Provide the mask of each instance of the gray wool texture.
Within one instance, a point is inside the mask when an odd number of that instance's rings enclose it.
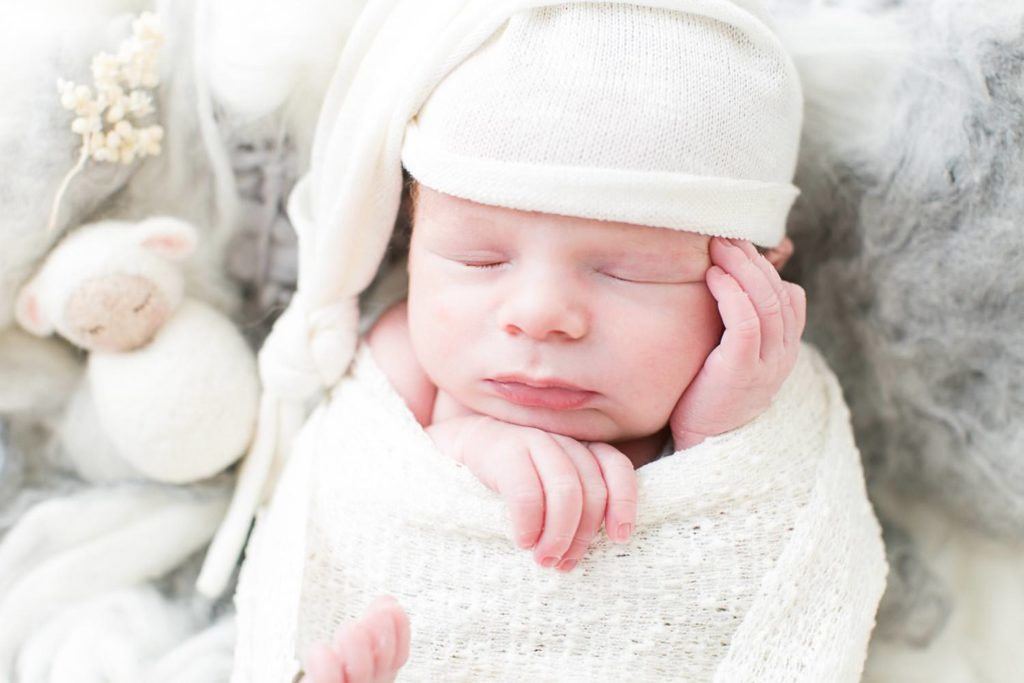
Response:
[[[843,143],[817,139],[809,126],[796,182],[804,191],[793,210],[789,228],[798,249],[789,276],[805,285],[809,295],[808,338],[823,351],[844,385],[870,484],[932,498],[985,533],[1013,539],[1024,538],[1024,327],[1024,207],[1022,149],[1024,145],[1024,5],[1006,2],[995,15],[981,7],[950,2],[914,2],[896,8],[913,41],[907,65],[883,99],[875,125]]]
[[[924,498],[981,533],[1011,542],[1024,538],[1024,330],[1024,225],[1024,164],[1024,3],[965,3],[946,1],[877,2],[849,0],[829,5],[855,9],[878,24],[844,54],[811,53],[811,78],[806,79],[807,116],[796,183],[802,189],[787,226],[797,252],[785,275],[807,288],[809,310],[806,338],[822,350],[843,385],[872,496],[889,500]],[[933,573],[913,536],[904,529],[898,504],[879,507],[890,566],[888,588],[878,611],[876,637],[922,648],[942,632],[959,597]],[[789,19],[819,14],[822,6],[801,0],[778,0],[776,9]],[[814,78],[815,62],[824,72]]]

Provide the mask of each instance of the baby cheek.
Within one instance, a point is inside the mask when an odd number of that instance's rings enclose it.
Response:
[[[648,316],[646,325],[636,326],[630,345],[638,351],[635,356],[636,374],[646,377],[646,393],[651,409],[658,412],[670,411],[682,393],[702,367],[708,355],[717,345],[721,337],[722,325],[714,299],[704,287],[704,291],[688,292],[686,296],[666,303],[660,314]]]
[[[458,370],[458,365],[452,363],[458,358],[465,358],[464,352],[472,345],[472,340],[479,336],[477,331],[471,328],[473,317],[464,293],[457,288],[436,285],[428,288],[419,288],[420,283],[411,282],[408,300],[410,332],[414,351],[420,363],[430,378],[439,386],[445,386],[452,381],[452,373]]]
[[[680,336],[680,350],[682,357],[688,361],[686,372],[690,379],[699,371],[710,352],[718,345],[724,328],[717,307],[717,303],[705,286],[689,309],[689,314],[684,321]]]
[[[688,327],[692,335],[692,344],[696,347],[703,350],[703,356],[707,356],[720,340],[724,330],[724,326],[715,300],[708,289],[704,287],[697,303],[694,303],[691,323]]]
[[[409,297],[410,319],[416,319],[421,326],[432,329],[445,340],[457,341],[455,335],[466,326],[467,317],[472,301],[463,288],[443,287],[436,286],[425,292],[418,292],[411,287]]]
[[[450,324],[458,321],[462,309],[468,302],[472,289],[451,274],[445,266],[437,263],[438,259],[434,256],[413,253],[410,258],[408,303],[410,310],[410,317],[416,312],[433,324]]]

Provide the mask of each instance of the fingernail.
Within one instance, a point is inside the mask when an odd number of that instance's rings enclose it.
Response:
[[[561,562],[557,565],[556,569],[567,572],[572,570],[577,564],[577,561],[569,559]]]
[[[549,568],[555,566],[559,562],[559,558],[555,557],[547,557],[542,559],[540,563],[542,567]]]
[[[529,532],[524,532],[520,534],[517,541],[518,545],[521,549],[525,549],[529,548],[533,546],[532,540],[536,534]]]
[[[628,541],[633,529],[633,525],[629,523],[623,523],[619,525],[617,532],[617,540],[621,542]]]

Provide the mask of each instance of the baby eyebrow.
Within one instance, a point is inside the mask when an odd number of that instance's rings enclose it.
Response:
[[[642,234],[631,234],[621,235],[619,240],[615,240],[617,247],[628,249],[632,248],[641,253],[676,254],[681,256],[689,254],[709,255],[710,245],[710,238],[699,234],[665,228],[648,229]]]
[[[710,240],[705,239],[698,242],[688,240],[687,242],[681,245],[676,245],[677,249],[684,254],[697,255],[710,259]]]
[[[631,251],[626,248],[608,252],[605,257],[610,261],[639,266],[655,266],[678,267],[683,264],[699,266],[703,265],[710,266],[710,255],[709,250],[688,246],[687,247],[658,250]]]

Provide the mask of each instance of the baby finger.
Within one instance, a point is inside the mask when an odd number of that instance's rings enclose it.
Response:
[[[346,683],[367,683],[373,680],[373,645],[369,630],[363,622],[355,622],[342,627],[335,639],[335,649],[342,666],[342,680]]]
[[[610,539],[620,544],[628,541],[635,526],[637,507],[637,492],[636,475],[632,463],[621,451],[606,443],[593,442],[588,446],[600,466],[608,493],[608,501],[605,519],[605,529]]]
[[[791,309],[793,313],[793,324],[791,330],[787,330],[787,347],[794,343],[798,342],[804,330],[806,321],[806,294],[804,289],[795,283],[785,282],[788,297]]]
[[[495,469],[490,476],[481,476],[480,472],[475,472],[484,482],[493,481],[495,490],[506,500],[516,543],[520,548],[531,548],[537,543],[544,526],[544,490],[533,461],[526,449],[511,454],[507,457],[488,460]]]
[[[386,597],[376,599],[370,606],[364,619],[372,641],[372,652],[374,680],[383,680],[392,670],[396,652],[397,640],[395,618],[395,612],[401,611],[394,599]]]
[[[410,622],[408,617],[404,611],[396,604],[396,608],[392,610],[392,615],[394,620],[396,632],[396,648],[395,657],[392,662],[391,670],[397,672],[408,660],[410,652]]]
[[[744,242],[744,250],[763,273],[773,288],[781,307],[782,327],[782,334],[777,348],[768,352],[782,353],[790,346],[792,330],[795,323],[795,317],[788,289],[778,270],[765,255],[761,253],[748,242]],[[788,244],[788,251],[792,254],[792,244],[787,238],[778,249],[783,249]],[[787,259],[789,254],[784,254],[783,260]],[[764,341],[761,346],[767,346]]]
[[[728,366],[734,369],[739,374],[747,370],[756,369],[760,360],[761,330],[760,322],[755,308],[749,297],[731,275],[718,266],[711,266],[706,275],[706,282],[718,305],[718,309],[725,328],[719,347],[712,353],[721,352],[728,361]]]
[[[397,672],[408,660],[410,645],[410,629],[409,618],[395,599],[389,596],[385,596],[375,600],[370,609],[373,613],[375,618],[379,618],[381,626],[378,633],[382,635],[386,634],[391,637],[390,642],[382,637],[380,642],[384,645],[390,643],[390,647],[381,647],[384,652],[376,671],[376,680],[382,683],[391,683],[394,679]]]
[[[571,545],[562,557],[556,568],[562,571],[570,571],[583,556],[587,548],[597,535],[605,516],[607,500],[607,491],[601,470],[594,456],[588,448],[574,439],[557,435],[553,435],[575,466],[582,486],[583,504],[580,521]]]
[[[782,345],[786,351],[791,350],[794,340],[799,338],[799,330],[797,329],[797,319],[792,298],[789,293],[789,289],[786,282],[782,282],[783,290],[783,294],[781,298],[782,304],[783,328],[783,334]]]
[[[730,272],[750,298],[756,310],[760,322],[761,338],[759,356],[762,361],[773,362],[782,349],[784,328],[782,314],[781,281],[776,271],[748,240],[730,240],[733,251],[741,253],[744,260],[733,266]],[[732,261],[740,261],[734,257]]]
[[[583,492],[578,472],[568,456],[551,435],[539,432],[529,445],[529,452],[543,489],[544,503],[543,529],[534,548],[534,556],[542,567],[554,567],[570,547],[579,527],[583,506]]]

